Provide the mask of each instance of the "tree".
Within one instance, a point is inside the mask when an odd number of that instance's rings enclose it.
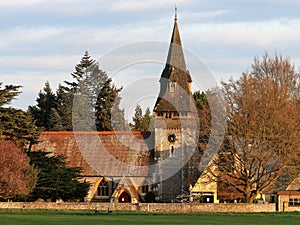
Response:
[[[53,93],[49,82],[46,82],[42,92],[40,91],[36,100],[37,104],[36,106],[29,106],[29,111],[32,115],[35,121],[36,121],[36,125],[43,130],[55,130],[52,128],[56,126],[56,124],[52,122],[55,122],[51,120],[53,111],[56,107],[56,95]]]
[[[150,131],[152,128],[152,116],[149,108],[147,107],[144,116],[143,114],[141,106],[137,104],[137,105],[135,109],[135,113],[133,117],[133,124],[130,124],[131,129],[134,131]]]
[[[56,108],[52,108],[51,111],[50,115],[49,122],[51,125],[51,129],[49,130],[58,131],[63,131],[64,129],[64,127],[62,119],[57,109]]]
[[[54,127],[61,128],[66,131],[71,131],[73,130],[72,121],[72,110],[74,95],[74,90],[66,86],[61,85],[60,84],[56,93],[57,97],[57,105],[55,111],[53,112],[51,120],[54,120],[58,122],[54,125]]]
[[[0,130],[0,139],[2,138],[4,126],[2,120],[3,122],[3,118],[7,116],[7,114],[6,110],[3,109],[3,106],[10,104],[13,99],[20,93],[19,88],[22,86],[5,85],[5,87],[3,88],[1,87],[3,83],[1,81],[0,83],[0,110],[1,108],[0,115],[1,119]]]
[[[18,85],[5,85],[5,87],[3,88],[1,87],[3,83],[1,81],[0,84],[0,107],[4,107],[2,106],[10,104],[13,99],[21,93],[19,90],[22,86]]]
[[[197,110],[198,116],[198,120],[200,127],[198,132],[199,138],[198,136],[197,150],[193,152],[188,162],[184,165],[183,170],[184,178],[185,176],[184,182],[184,186],[187,187],[195,185],[200,175],[203,171],[199,169],[200,164],[203,154],[206,150],[208,142],[210,137],[211,129],[211,120],[210,107],[208,103],[207,95],[199,90],[193,93],[193,99]],[[207,92],[210,97],[214,96],[213,91],[208,90]],[[190,192],[186,187],[186,193]]]
[[[51,199],[49,200],[55,201],[61,199],[65,201],[76,200],[83,200],[87,194],[89,189],[89,183],[80,181],[80,175],[81,169],[77,167],[70,167],[66,161],[64,156],[49,156],[49,153],[40,151],[36,152],[32,152],[29,154],[30,158],[30,163],[36,167],[39,171],[37,183],[31,195],[31,199],[35,200],[39,198],[46,200]]]
[[[30,114],[20,109],[15,109],[10,107],[6,108],[2,107],[4,108],[0,108],[0,114],[2,129],[2,133],[6,139],[11,140],[20,148],[25,151],[30,151],[31,146],[36,143],[40,132],[36,127],[32,118]]]
[[[198,117],[200,126],[199,135],[198,147],[200,151],[204,151],[206,148],[206,146],[210,137],[211,127],[211,116],[210,107],[205,93],[198,90],[193,93],[193,96],[198,113]],[[208,95],[211,97],[214,96],[213,91],[208,91]]]
[[[94,124],[99,131],[106,130],[113,130],[112,119],[112,111],[118,112],[118,117],[113,118],[115,119],[122,116],[124,113],[122,110],[118,109],[119,93],[122,90],[117,88],[112,84],[112,79],[108,77],[107,73],[99,68],[99,64],[93,59],[91,57],[86,51],[79,64],[75,65],[75,71],[71,75],[74,81],[65,81],[65,86],[61,86],[59,91],[58,98],[62,108],[58,110],[61,115],[66,112],[63,117],[67,117],[62,120],[72,121],[72,111],[73,109],[73,116],[76,122],[80,124],[79,129],[87,130],[94,129]],[[118,124],[124,124],[125,119],[120,117],[120,121],[113,121]],[[76,104],[72,108],[74,99]],[[67,110],[63,110],[67,107]]]
[[[289,59],[285,59],[281,56],[276,55],[272,58],[266,54],[261,60],[255,59],[250,71],[242,74],[241,78],[236,81],[232,79],[227,83],[223,81],[223,86],[228,122],[227,133],[223,147],[216,162],[220,172],[216,176],[221,182],[233,187],[242,194],[245,202],[252,202],[258,194],[277,184],[284,179],[289,181],[299,174],[300,152],[299,135],[300,128],[299,85],[299,75],[295,70]]]
[[[29,159],[27,155],[21,150],[11,141],[1,140],[0,143],[0,171],[1,169],[0,178],[0,199],[10,199],[20,195],[28,195],[35,185],[37,178],[37,172],[29,163]]]
[[[124,109],[120,109],[120,103],[121,99],[122,98],[118,97],[116,98],[115,98],[111,111],[111,124],[114,131],[123,131],[130,130],[124,116]]]
[[[5,138],[13,141],[19,147],[23,150],[29,150],[32,144],[34,144],[37,140],[39,133],[34,124],[34,122],[30,114],[22,110],[13,108],[8,106],[15,97],[20,93],[19,89],[21,86],[6,85],[3,90],[1,87],[2,83],[0,83],[0,119],[1,123],[0,126],[0,139],[2,139],[4,134]]]

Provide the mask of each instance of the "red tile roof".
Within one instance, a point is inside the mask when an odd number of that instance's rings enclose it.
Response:
[[[37,151],[39,150],[51,152],[55,155],[64,155],[70,163],[70,166],[77,167],[83,168],[82,175],[85,176],[147,176],[147,168],[150,162],[150,149],[152,149],[153,142],[153,138],[150,132],[116,132],[112,131],[94,132],[79,131],[73,132],[41,132],[39,139],[39,143],[33,146],[32,151]]]

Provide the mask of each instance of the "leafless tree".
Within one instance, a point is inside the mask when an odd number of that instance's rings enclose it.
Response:
[[[299,174],[300,160],[300,123],[299,74],[291,63],[289,59],[276,54],[273,58],[266,53],[262,59],[256,58],[249,71],[242,74],[242,75],[237,81],[232,79],[227,82],[223,82],[223,87],[227,116],[227,127],[226,136],[222,148],[215,162],[218,167],[218,174],[215,174],[215,178],[220,182],[234,188],[238,193],[242,194],[244,202],[253,202],[257,195],[263,192],[279,183],[283,184],[283,181],[289,181]]]

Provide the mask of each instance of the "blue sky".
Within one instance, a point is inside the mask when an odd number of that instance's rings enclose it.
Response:
[[[121,1],[115,0],[110,1],[98,0],[12,0],[0,2],[0,82],[7,84],[23,84],[22,93],[12,105],[25,109],[29,105],[33,105],[39,91],[43,88],[46,81],[50,82],[53,90],[57,89],[58,84],[71,78],[70,74],[81,58],[85,50],[89,51],[93,58],[99,59],[100,66],[106,67],[101,61],[102,57],[121,46],[137,42],[154,41],[168,43],[172,32],[175,0],[125,0]],[[209,67],[217,81],[228,80],[231,76],[238,77],[243,71],[247,71],[255,56],[262,56],[267,50],[272,56],[276,51],[291,58],[297,69],[300,64],[300,0],[212,0],[208,1],[200,0],[178,0],[179,27],[184,48],[196,55]],[[163,67],[159,63],[152,66],[136,66],[113,77],[116,84],[125,87],[130,87],[135,80],[151,76],[159,78]],[[167,48],[162,48],[162,62],[166,58]]]

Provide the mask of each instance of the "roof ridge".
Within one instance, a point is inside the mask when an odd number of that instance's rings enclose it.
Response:
[[[97,135],[95,134],[102,135],[110,135],[117,134],[115,135],[124,134],[131,134],[135,135],[142,134],[150,133],[152,131],[44,131],[40,133],[46,135],[61,135],[66,134],[64,135],[78,134],[82,134]]]

